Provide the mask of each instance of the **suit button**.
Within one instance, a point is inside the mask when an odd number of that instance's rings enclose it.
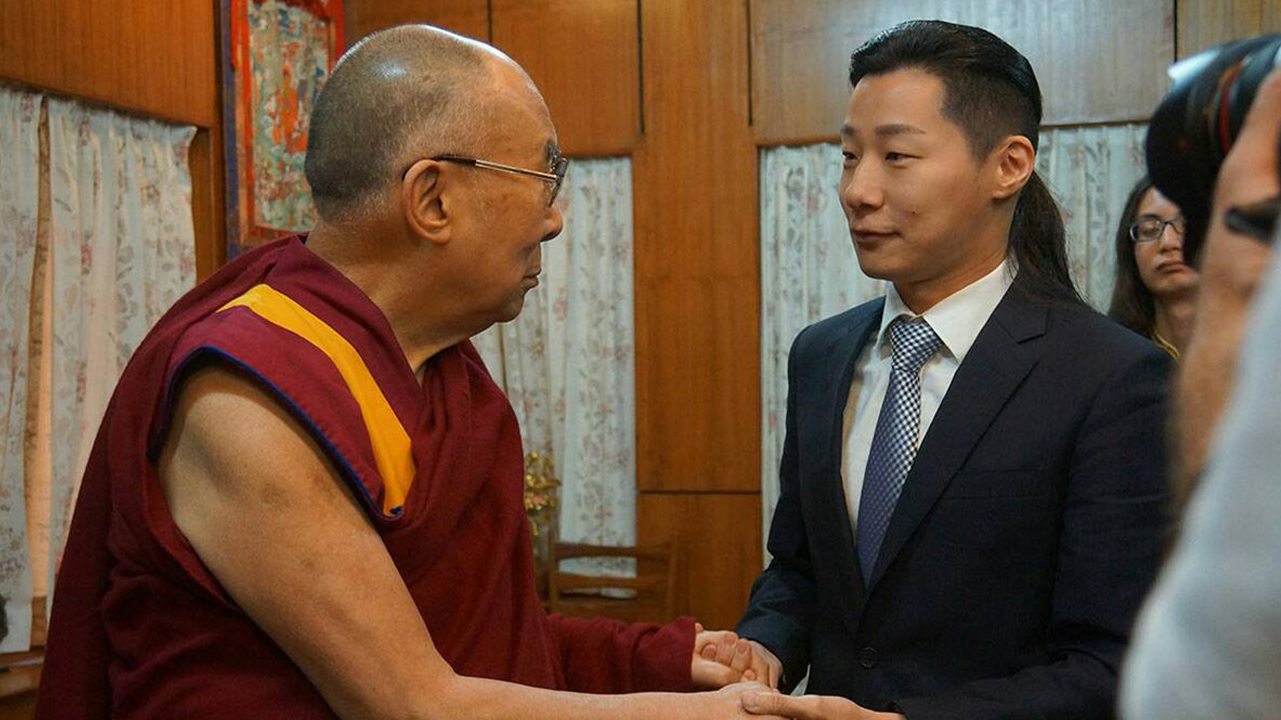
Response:
[[[866,669],[873,669],[877,664],[877,652],[875,648],[869,647],[865,647],[861,649],[859,656],[860,665]]]

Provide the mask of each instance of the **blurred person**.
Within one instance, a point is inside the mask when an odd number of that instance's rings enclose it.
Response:
[[[1281,548],[1281,484],[1278,480],[1281,428],[1281,375],[1276,370],[1281,351],[1281,270],[1268,245],[1231,230],[1223,219],[1228,209],[1281,194],[1277,146],[1281,131],[1281,72],[1274,71],[1261,85],[1235,144],[1225,159],[1216,184],[1212,218],[1202,252],[1202,287],[1194,333],[1180,377],[1179,424],[1186,468],[1205,471],[1187,510],[1180,538],[1140,618],[1123,677],[1121,711],[1126,720],[1214,718],[1240,720],[1281,716],[1281,683],[1277,682],[1281,659],[1281,573],[1276,570]]]
[[[1109,317],[1151,340],[1177,360],[1186,346],[1191,333],[1198,274],[1184,259],[1182,246],[1187,226],[1178,208],[1154,188],[1150,178],[1144,177],[1138,181],[1128,196],[1116,234],[1115,247],[1116,279],[1108,313]]]

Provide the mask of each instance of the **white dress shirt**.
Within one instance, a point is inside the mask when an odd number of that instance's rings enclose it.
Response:
[[[962,361],[1013,281],[1014,266],[1007,260],[987,275],[946,298],[918,317],[904,303],[892,285],[887,293],[880,328],[869,340],[856,363],[844,412],[842,466],[841,471],[850,521],[857,538],[857,516],[866,467],[877,422],[888,387],[892,366],[892,347],[887,329],[894,319],[923,317],[943,342],[941,347],[922,367],[920,385],[921,392],[920,415],[917,446],[925,435]]]

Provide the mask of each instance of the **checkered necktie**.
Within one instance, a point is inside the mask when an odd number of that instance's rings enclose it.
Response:
[[[920,413],[920,369],[939,347],[942,341],[924,319],[908,321],[895,319],[888,328],[893,349],[891,374],[888,387],[875,429],[861,493],[857,522],[857,545],[865,583],[870,580],[884,535],[916,453]]]

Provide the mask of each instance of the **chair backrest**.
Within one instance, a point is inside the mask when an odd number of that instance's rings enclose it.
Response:
[[[548,580],[549,610],[571,616],[584,617],[604,616],[632,622],[668,622],[675,617],[675,588],[676,564],[670,544],[633,547],[612,547],[563,543],[554,543]],[[576,558],[635,558],[637,567],[635,577],[616,575],[599,576],[570,573],[561,570],[561,561]]]

